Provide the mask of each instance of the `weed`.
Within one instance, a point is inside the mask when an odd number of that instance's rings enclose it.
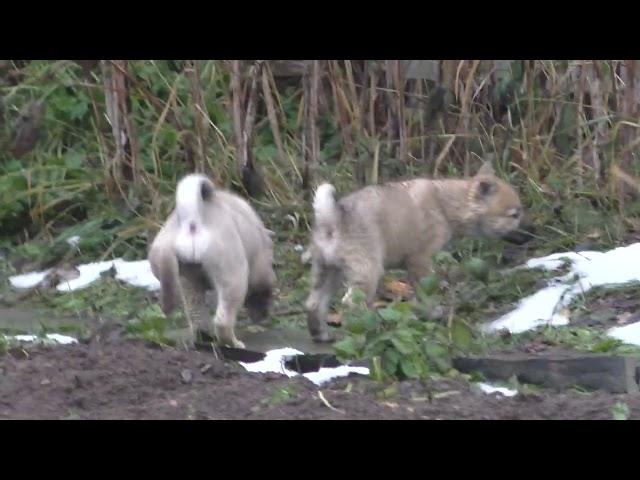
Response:
[[[292,386],[288,386],[286,387],[276,387],[270,398],[263,401],[266,404],[271,407],[279,406],[287,402],[296,396],[296,389]]]
[[[612,414],[613,420],[626,420],[629,418],[630,412],[628,407],[626,403],[622,402],[616,402],[612,408]]]

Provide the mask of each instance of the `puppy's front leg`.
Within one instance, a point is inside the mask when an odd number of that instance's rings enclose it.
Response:
[[[345,305],[353,306],[353,289],[361,290],[365,295],[367,308],[372,308],[374,303],[376,293],[381,279],[384,273],[384,269],[380,260],[362,256],[354,258],[347,263],[345,270],[345,274],[348,286],[348,290],[342,301]]]
[[[421,280],[432,272],[432,260],[428,253],[424,253],[420,255],[414,255],[408,258],[407,262],[407,267],[409,282],[415,293]]]
[[[434,254],[442,249],[451,238],[451,233],[447,230],[433,236],[419,254],[414,254],[408,257],[406,264],[410,283],[415,293],[421,280],[428,275],[433,272],[432,263]]]

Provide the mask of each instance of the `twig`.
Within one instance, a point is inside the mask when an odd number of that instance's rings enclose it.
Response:
[[[323,404],[329,408],[329,409],[344,415],[346,412],[342,410],[336,408],[331,405],[324,396],[322,392],[323,391],[318,391],[318,395]]]
[[[446,145],[438,156],[435,161],[433,175],[434,179],[436,176],[442,161],[448,153],[450,149],[456,138],[456,134],[450,136],[450,138]]]

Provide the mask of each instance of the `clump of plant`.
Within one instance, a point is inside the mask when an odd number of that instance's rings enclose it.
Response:
[[[434,276],[429,276],[421,283],[418,293],[418,302],[396,302],[377,310],[368,310],[363,306],[364,295],[360,292],[354,293],[354,302],[356,306],[345,313],[345,324],[346,336],[334,345],[337,357],[343,359],[369,358],[372,362],[371,375],[377,380],[394,379],[424,379],[434,374],[445,374],[451,370],[451,357],[458,351],[463,351],[469,348],[473,337],[471,328],[463,319],[452,317],[445,323],[432,320],[425,316],[425,304],[435,292],[438,285]]]
[[[418,286],[415,299],[407,302],[396,301],[381,309],[369,310],[362,304],[364,297],[359,291],[355,296],[355,307],[344,312],[345,337],[334,345],[337,356],[343,360],[369,358],[372,364],[372,376],[377,379],[422,379],[434,374],[445,374],[451,371],[451,359],[454,355],[472,352],[477,353],[487,348],[487,339],[475,331],[474,325],[479,321],[487,321],[500,310],[509,306],[539,287],[541,282],[549,273],[541,270],[515,269],[507,273],[497,271],[485,260],[474,256],[458,261],[450,253],[440,252],[435,259],[436,272],[425,277]]]
[[[147,307],[140,312],[137,317],[127,323],[125,330],[129,334],[143,339],[150,342],[160,344],[167,344],[168,340],[165,335],[167,328],[167,318],[158,305],[153,304]]]

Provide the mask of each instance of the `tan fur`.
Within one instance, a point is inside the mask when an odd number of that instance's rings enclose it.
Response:
[[[205,176],[199,176],[211,190],[211,198],[203,200],[197,217],[206,231],[207,241],[201,260],[194,263],[184,262],[176,252],[176,240],[180,226],[177,209],[172,212],[150,247],[149,258],[152,271],[161,283],[161,304],[165,313],[171,313],[181,302],[187,317],[191,334],[190,342],[195,340],[195,325],[215,335],[220,343],[239,348],[244,348],[244,344],[235,337],[234,329],[237,313],[246,301],[250,317],[257,322],[267,317],[276,278],[273,269],[273,246],[269,233],[252,207],[240,197],[232,193],[212,188],[213,184]],[[211,322],[205,299],[206,290],[216,290],[217,304],[215,318]]]
[[[422,178],[376,186],[369,186],[348,195],[336,202],[332,202],[326,185],[319,189],[311,244],[312,288],[306,303],[309,332],[316,342],[331,341],[326,322],[330,303],[344,279],[349,289],[343,301],[349,301],[350,292],[355,288],[363,291],[371,305],[384,270],[390,268],[406,268],[413,287],[430,272],[432,256],[456,236],[485,236],[497,238],[505,236],[518,228],[522,217],[522,207],[517,193],[507,184],[496,177],[490,164],[484,164],[474,178],[433,180]],[[333,208],[337,221],[327,221]]]

